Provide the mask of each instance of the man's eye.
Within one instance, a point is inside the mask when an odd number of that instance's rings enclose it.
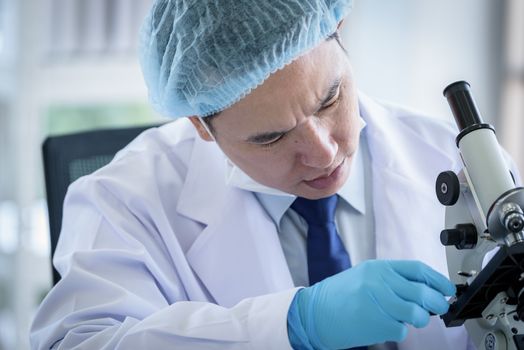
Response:
[[[340,99],[340,94],[337,95],[337,96],[330,101],[325,105],[321,108],[324,110],[328,109],[333,106],[337,104],[337,103]]]
[[[274,145],[278,142],[283,138],[285,134],[283,134],[278,137],[270,141],[265,143],[259,144],[262,147],[270,147]]]

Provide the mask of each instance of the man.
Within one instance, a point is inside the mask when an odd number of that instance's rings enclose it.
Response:
[[[338,39],[337,28],[351,7],[350,0],[276,0],[268,1],[158,0],[153,7],[142,32],[141,61],[154,106],[178,121],[144,133],[116,156],[110,165],[72,184],[66,199],[62,232],[54,262],[63,279],[47,296],[35,318],[31,336],[33,349],[133,349],[137,348],[212,349],[334,349],[354,347],[376,349],[466,349],[471,346],[463,328],[446,329],[437,315],[448,311],[446,297],[455,294],[455,287],[446,277],[446,257],[437,235],[444,226],[442,206],[434,199],[434,181],[439,171],[460,168],[453,140],[456,132],[450,123],[421,117],[410,111],[378,103],[357,91],[348,58]]]

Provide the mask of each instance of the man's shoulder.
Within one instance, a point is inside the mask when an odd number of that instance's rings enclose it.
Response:
[[[129,144],[117,153],[110,163],[94,172],[79,179],[71,185],[69,192],[98,193],[100,189],[111,192],[116,198],[128,198],[136,196],[143,196],[149,193],[165,193],[163,189],[170,188],[172,197],[179,192],[185,181],[196,138],[196,134],[192,129],[188,121],[181,120],[168,123],[159,127],[149,129],[143,132]]]
[[[180,119],[175,121],[169,122],[158,127],[149,129],[142,133],[130,143],[115,156],[114,161],[120,161],[121,159],[131,157],[135,155],[143,155],[148,158],[158,155],[165,155],[181,153],[180,151],[184,149],[184,145],[188,144],[192,145],[196,137],[196,133],[190,122],[186,119]]]
[[[383,165],[402,173],[407,176],[424,177],[432,179],[442,170],[456,169],[459,165],[459,154],[455,142],[455,138],[458,132],[452,121],[428,115],[409,108],[365,97],[360,96],[361,112],[369,127],[369,139],[374,145],[375,158]]]
[[[436,138],[441,141],[445,138],[451,140],[455,138],[458,132],[453,120],[446,117],[433,115],[404,106],[381,101],[380,104],[384,107],[399,126],[407,131],[419,136],[420,139],[429,140]]]
[[[450,165],[457,163],[458,157],[458,152],[455,141],[458,131],[454,123],[450,118],[438,117],[434,116],[400,105],[374,99],[365,96],[361,99],[368,115],[368,120],[372,122],[375,130],[379,131],[380,135],[385,135],[389,142],[395,143],[394,147],[397,149],[399,154],[409,154],[411,158],[416,161],[428,157],[433,158],[434,164],[438,163],[437,158]]]

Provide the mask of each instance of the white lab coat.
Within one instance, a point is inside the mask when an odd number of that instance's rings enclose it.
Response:
[[[59,349],[290,349],[287,333],[287,310],[296,291],[273,223],[252,193],[224,185],[224,157],[216,144],[202,141],[187,120],[180,120],[146,132],[118,154],[111,164],[89,176],[82,178],[71,186],[66,199],[62,235],[53,261],[63,278],[42,303],[32,326],[31,342],[34,349],[47,349],[54,346]],[[376,254],[378,259],[417,259],[447,275],[445,251],[439,241],[440,230],[444,228],[444,208],[435,197],[434,182],[440,171],[460,168],[458,153],[454,141],[457,131],[452,123],[420,116],[410,111],[377,103],[361,94],[360,99],[361,115],[367,123],[366,129],[371,159],[374,212],[376,232]],[[467,349],[464,328],[446,329],[439,317],[433,317],[430,325],[422,330],[411,329],[406,340],[399,345],[400,350]]]

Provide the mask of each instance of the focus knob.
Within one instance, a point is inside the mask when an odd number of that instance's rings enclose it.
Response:
[[[477,232],[476,227],[472,224],[458,224],[455,229],[446,229],[441,232],[440,237],[441,243],[445,246],[455,246],[458,250],[467,249],[471,249],[475,247],[477,243]]]
[[[438,199],[440,203],[446,206],[450,206],[454,205],[457,201],[459,197],[460,193],[460,184],[457,175],[452,171],[446,171],[439,174],[436,181],[436,194]]]

